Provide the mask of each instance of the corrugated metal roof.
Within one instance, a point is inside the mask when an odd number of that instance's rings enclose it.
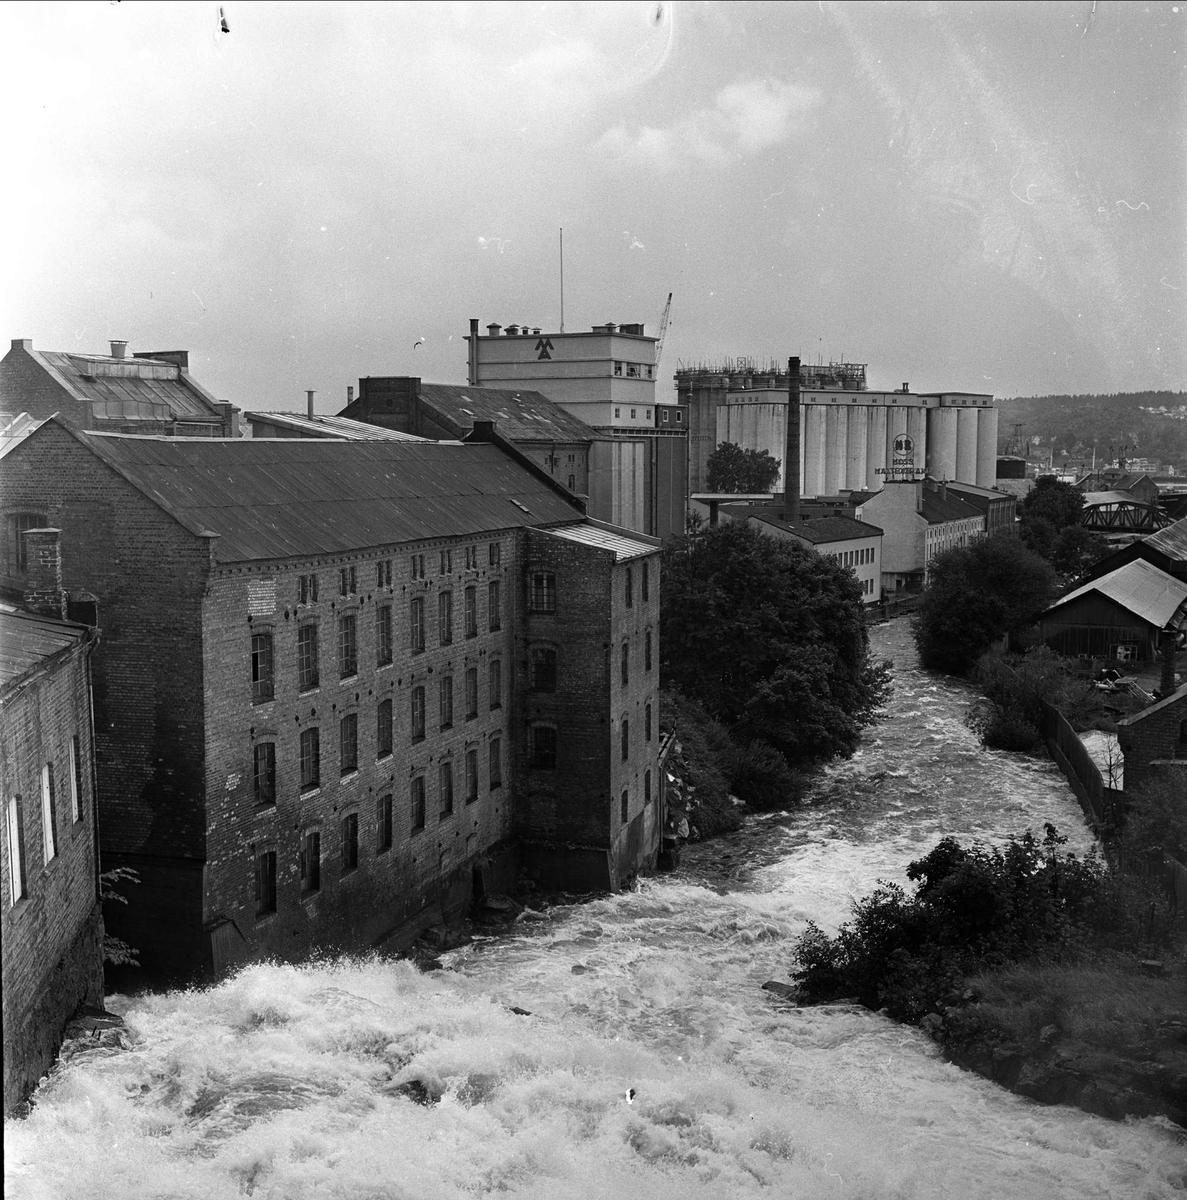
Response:
[[[1130,504],[1141,503],[1132,493],[1121,491],[1112,490],[1106,491],[1086,492],[1083,497],[1084,506],[1120,503]]]
[[[1187,699],[1187,684],[1184,684],[1165,697],[1139,712],[1119,720],[1116,724],[1132,727],[1154,714],[1159,712],[1166,708],[1180,703]]]
[[[42,424],[45,418],[39,419],[33,418],[29,413],[20,413],[0,431],[0,459],[14,446],[18,444]]]
[[[1157,628],[1162,629],[1171,622],[1187,600],[1187,584],[1174,578],[1142,559],[1136,559],[1110,572],[1075,589],[1046,610],[1046,615],[1091,592],[1098,592]]]
[[[130,358],[118,359],[39,350],[40,357],[63,376],[78,396],[94,405],[96,418],[113,420],[203,420],[218,424],[221,420],[220,414],[189,384],[176,364],[160,360]]]
[[[217,562],[237,562],[315,555],[430,538],[581,520],[580,510],[556,490],[490,444],[321,439],[191,439],[76,432],[76,436],[121,475],[195,533],[216,532],[213,552]]]
[[[539,392],[528,390],[511,390],[421,383],[418,392],[421,402],[438,413],[461,432],[468,431],[476,420],[495,422],[498,434],[511,441],[555,441],[568,442],[591,441],[595,435],[590,427]]]
[[[5,688],[42,662],[66,647],[81,641],[87,634],[86,627],[6,608],[0,609],[0,687]]]
[[[307,415],[293,412],[245,412],[242,417],[246,420],[261,419],[282,427],[323,437],[333,437],[351,440],[375,440],[425,442],[429,440],[415,435],[338,416]]]
[[[559,529],[550,529],[545,531],[548,535],[613,552],[618,562],[657,552],[660,548],[658,544],[653,544],[637,540],[592,524],[583,524]]]
[[[1144,543],[1179,561],[1187,561],[1187,518],[1183,518],[1144,539]]]

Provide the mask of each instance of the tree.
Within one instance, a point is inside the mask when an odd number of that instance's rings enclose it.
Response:
[[[863,728],[872,723],[889,689],[889,665],[871,662],[860,591],[852,572],[797,543],[776,539],[736,521],[677,539],[665,550],[661,594],[662,649],[661,684],[679,689],[726,726],[739,746],[758,739],[781,753],[793,767],[853,751]]]
[[[775,458],[766,450],[759,451],[743,448],[735,443],[723,442],[707,458],[707,487],[710,492],[720,493],[749,494],[770,493],[773,489],[781,468],[781,460]]]
[[[1026,628],[1054,599],[1054,572],[1046,560],[1026,548],[1018,538],[1007,532],[980,539],[965,547],[956,547],[937,556],[915,619],[914,634],[922,665],[956,674],[968,672],[984,652],[1001,636]]]
[[[1084,500],[1083,493],[1073,485],[1050,476],[1040,476],[1035,486],[1019,505],[1019,515],[1023,524],[1040,518],[1050,523],[1057,533],[1068,526],[1080,525]]]

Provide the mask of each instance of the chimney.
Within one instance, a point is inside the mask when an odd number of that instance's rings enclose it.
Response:
[[[800,358],[790,357],[788,367],[788,397],[787,420],[783,469],[784,479],[784,507],[783,518],[788,524],[797,525],[800,519],[800,492],[801,488],[800,471]]]
[[[314,400],[315,390],[306,390],[307,402],[307,415],[310,419],[314,417]]]
[[[19,349],[27,351],[32,351],[33,347],[32,339],[12,338],[11,348],[15,350]]]
[[[117,359],[126,359],[128,342],[120,340],[111,340],[110,345],[111,357]]]
[[[905,394],[909,392],[909,382],[903,382],[901,388],[901,392]]]
[[[939,493],[940,498],[943,502],[947,500],[947,483],[946,479],[940,480]]]
[[[477,383],[478,346],[479,330],[479,319],[472,318],[469,322],[468,355],[468,384],[474,387]]]
[[[27,567],[27,580],[23,595],[24,606],[31,612],[66,619],[66,595],[62,587],[60,532],[58,528],[46,527],[24,531]]]
[[[347,404],[348,406],[354,402],[354,389],[353,385],[347,385],[346,391],[347,393]]]

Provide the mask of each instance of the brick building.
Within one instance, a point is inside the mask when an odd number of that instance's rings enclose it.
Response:
[[[0,610],[0,776],[5,814],[0,868],[3,893],[2,938],[3,990],[4,1114],[17,1111],[56,1056],[66,1024],[80,1004],[103,1004],[103,927],[99,904],[90,699],[91,631],[81,625],[7,608]],[[25,536],[35,543],[30,557],[52,569],[56,530],[34,530]]]
[[[1118,740],[1124,756],[1124,775],[1126,792],[1131,792],[1154,774],[1170,771],[1183,783],[1183,802],[1187,805],[1187,684],[1140,712],[1118,722]]]
[[[109,355],[34,350],[31,339],[13,339],[10,351],[0,362],[0,413],[26,414],[43,419],[58,413],[62,420],[79,428],[114,432],[216,437],[238,436],[237,410],[229,403],[216,400],[188,374],[188,351],[157,351],[137,353],[128,358],[126,341],[111,341]]]
[[[61,528],[63,584],[72,593],[85,590],[99,607],[104,637],[95,658],[96,739],[104,867],[134,866],[142,878],[127,910],[114,913],[112,932],[141,949],[146,974],[166,977],[218,972],[246,958],[299,958],[315,948],[362,948],[401,938],[468,901],[476,872],[489,884],[506,880],[518,825],[528,841],[554,844],[537,862],[544,882],[564,885],[570,865],[583,882],[597,875],[587,867],[591,846],[608,866],[596,879],[614,888],[655,849],[642,844],[633,858],[621,851],[640,828],[654,743],[632,742],[627,766],[614,760],[597,782],[567,779],[570,746],[613,758],[605,731],[645,690],[643,681],[628,696],[607,693],[610,637],[623,639],[644,610],[653,617],[658,595],[658,546],[636,536],[607,549],[592,541],[559,539],[574,561],[562,571],[542,568],[536,538],[587,524],[576,499],[485,427],[489,441],[439,444],[412,440],[130,438],[76,431],[51,419],[7,452],[0,481],[0,512],[37,512]],[[567,695],[603,697],[544,720],[555,725],[557,762],[552,778],[565,819],[549,823],[525,789],[541,746],[527,736],[531,657],[539,641],[555,646],[556,704]],[[651,572],[651,606],[595,624],[591,605],[613,610],[613,590],[647,561]],[[529,636],[529,566],[532,579],[553,575],[556,608],[547,633]],[[580,582],[583,603],[574,607],[567,594]]]

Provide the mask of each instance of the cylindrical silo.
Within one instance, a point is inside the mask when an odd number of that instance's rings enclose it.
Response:
[[[871,491],[880,490],[884,482],[883,472],[888,462],[886,451],[887,443],[887,410],[880,406],[870,406],[867,410],[869,423],[867,441],[866,474],[866,488]]]
[[[826,411],[826,460],[824,486],[826,495],[836,495],[844,485],[847,450],[847,412],[837,405],[828,405]]]
[[[908,418],[907,431],[913,442],[913,459],[916,472],[921,472],[925,469],[927,438],[926,416],[927,410],[921,406],[907,408]]]
[[[868,442],[868,430],[867,407],[859,405],[851,405],[847,413],[848,432],[847,437],[847,455],[844,487],[849,490],[862,490],[866,485],[866,462]]]
[[[999,413],[995,406],[978,409],[978,439],[976,484],[980,486],[992,488],[996,481],[996,465]]]
[[[956,480],[963,482],[975,483],[977,477],[978,413],[976,408],[958,408],[957,445],[957,465]]]
[[[892,468],[896,457],[894,443],[899,436],[907,434],[907,413],[905,408],[891,407],[887,410],[887,421],[885,455],[885,464],[888,469]]]
[[[819,496],[825,493],[826,429],[826,409],[824,405],[806,405],[806,436],[804,440],[805,457],[804,496]]]
[[[928,444],[927,469],[932,478],[939,480],[955,480],[957,464],[957,410],[945,407],[938,407],[928,411]]]

